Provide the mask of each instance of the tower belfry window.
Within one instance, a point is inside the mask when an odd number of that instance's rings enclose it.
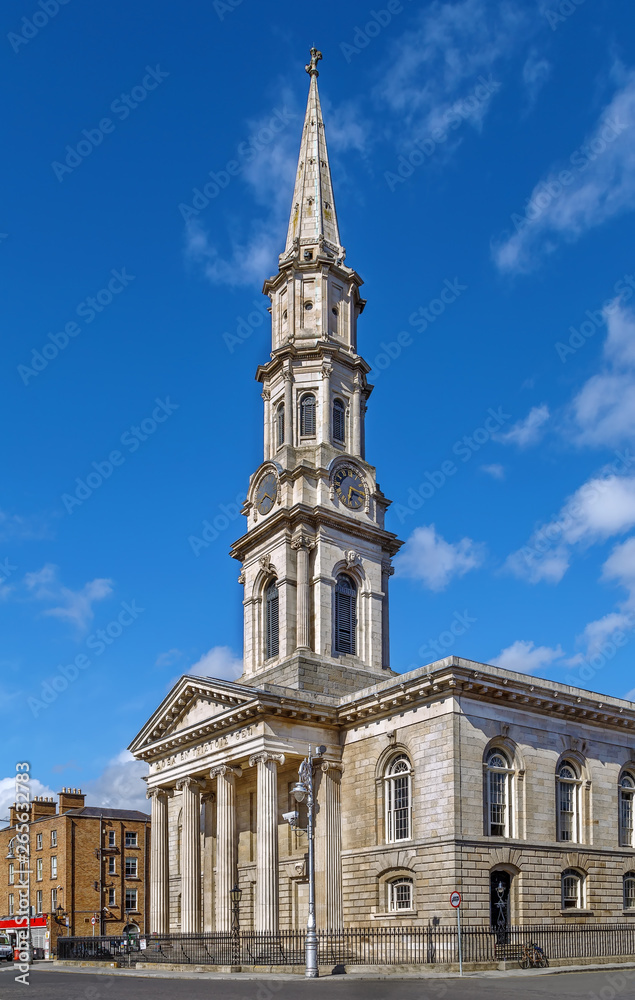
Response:
[[[356,608],[357,588],[355,583],[348,575],[340,574],[337,579],[335,590],[335,652],[354,655],[356,651]]]
[[[278,589],[276,580],[272,580],[267,587],[265,593],[265,647],[266,659],[273,658],[279,654],[279,606]]]
[[[300,437],[314,437],[316,432],[316,405],[315,396],[309,393],[303,396],[300,403]]]
[[[277,445],[279,447],[284,444],[285,436],[284,432],[285,430],[285,408],[284,403],[280,403],[277,408],[276,413],[276,423]]]
[[[344,443],[345,439],[345,408],[343,402],[337,398],[333,404],[333,440],[339,443]]]

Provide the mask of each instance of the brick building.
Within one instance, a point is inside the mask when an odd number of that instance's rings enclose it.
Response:
[[[30,808],[30,854],[31,866],[30,901],[33,915],[47,916],[48,946],[53,951],[59,934],[90,935],[94,929],[90,919],[96,915],[95,934],[100,932],[99,914],[101,894],[101,934],[117,934],[127,929],[133,933],[143,933],[147,930],[148,874],[150,835],[150,816],[138,811],[84,806],[85,797],[79,789],[64,788],[58,795],[58,803],[52,798],[34,798]],[[11,920],[19,910],[20,856],[15,849],[16,813],[23,809],[14,805],[10,811],[10,825],[0,830],[0,926],[11,927]],[[54,918],[56,909],[61,905],[66,926],[60,926]]]
[[[364,307],[359,274],[347,265],[339,232],[317,83],[319,54],[314,48],[308,70],[311,79],[287,237],[277,273],[263,284],[271,306],[271,352],[256,373],[264,404],[264,455],[249,484],[244,507],[245,532],[230,551],[239,563],[244,617],[244,672],[237,682],[184,675],[130,744],[133,755],[149,764],[148,793],[152,800],[151,931],[230,930],[230,890],[236,881],[242,890],[240,923],[260,931],[307,926],[307,835],[287,826],[283,815],[296,809],[290,791],[309,745],[326,747],[317,768],[316,869],[317,917],[319,927],[430,925],[455,921],[448,897],[457,888],[464,894],[464,922],[473,926],[546,922],[623,922],[635,920],[635,704],[453,656],[402,674],[390,669],[388,592],[393,559],[402,544],[384,525],[388,501],[366,456],[365,415],[373,387],[366,381],[371,368],[357,352],[357,322]],[[449,285],[442,301],[453,301]]]

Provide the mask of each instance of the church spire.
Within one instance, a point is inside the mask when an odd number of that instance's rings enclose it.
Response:
[[[333,189],[317,81],[318,74],[317,64],[323,53],[312,47],[310,63],[305,67],[310,77],[310,86],[299,157],[286,244],[281,260],[291,257],[312,249],[342,260],[345,252],[341,245],[334,200]]]

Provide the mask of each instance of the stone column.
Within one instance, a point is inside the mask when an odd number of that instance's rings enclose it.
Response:
[[[311,633],[311,608],[309,574],[309,553],[316,543],[308,536],[301,535],[292,540],[292,548],[296,550],[297,555],[296,574],[297,578],[296,587],[297,614],[296,619],[296,649],[311,649],[310,637]]]
[[[321,403],[321,442],[331,444],[331,398],[330,377],[334,367],[330,363],[326,362],[322,364]]]
[[[210,770],[210,778],[217,778],[217,790],[216,795],[217,815],[216,914],[216,931],[231,931],[231,907],[230,892],[237,881],[237,836],[235,779],[243,774],[241,768],[221,765]]]
[[[182,793],[181,871],[181,932],[186,933],[195,933],[201,931],[201,892],[200,821],[200,795],[205,782],[188,776],[177,783],[177,787]]]
[[[382,669],[390,669],[390,648],[389,625],[389,582],[390,576],[394,574],[394,570],[389,559],[381,561],[381,583],[383,595],[382,604]]]
[[[151,801],[150,881],[150,932],[164,934],[169,933],[169,889],[168,832],[168,798],[172,793],[163,788],[156,787],[147,790],[147,796]]]
[[[361,431],[361,423],[362,419],[361,406],[361,389],[359,377],[355,377],[352,405],[352,454],[359,457],[361,456],[361,442],[362,438]]]
[[[285,445],[294,445],[293,436],[293,404],[292,393],[293,375],[290,370],[283,371],[284,385],[285,424]]]
[[[270,459],[272,450],[271,447],[271,417],[270,390],[266,387],[261,393],[264,403],[264,456],[265,460]]]
[[[320,781],[317,795],[318,807],[316,822],[316,894],[317,926],[323,929],[340,929],[343,925],[342,872],[341,855],[342,846],[341,829],[341,805],[340,786],[343,767],[340,763],[323,762],[320,767]]]
[[[257,766],[257,843],[255,931],[277,932],[279,921],[278,890],[279,873],[278,868],[278,812],[277,765],[285,762],[284,755],[264,752],[250,757],[249,762],[250,767]]]

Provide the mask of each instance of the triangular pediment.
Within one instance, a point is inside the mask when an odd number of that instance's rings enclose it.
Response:
[[[213,679],[185,675],[180,679],[129,746],[130,751],[134,752],[178,733],[185,733],[189,730],[202,726],[210,719],[234,711],[242,705],[253,701],[255,696],[254,690],[242,685]]]

